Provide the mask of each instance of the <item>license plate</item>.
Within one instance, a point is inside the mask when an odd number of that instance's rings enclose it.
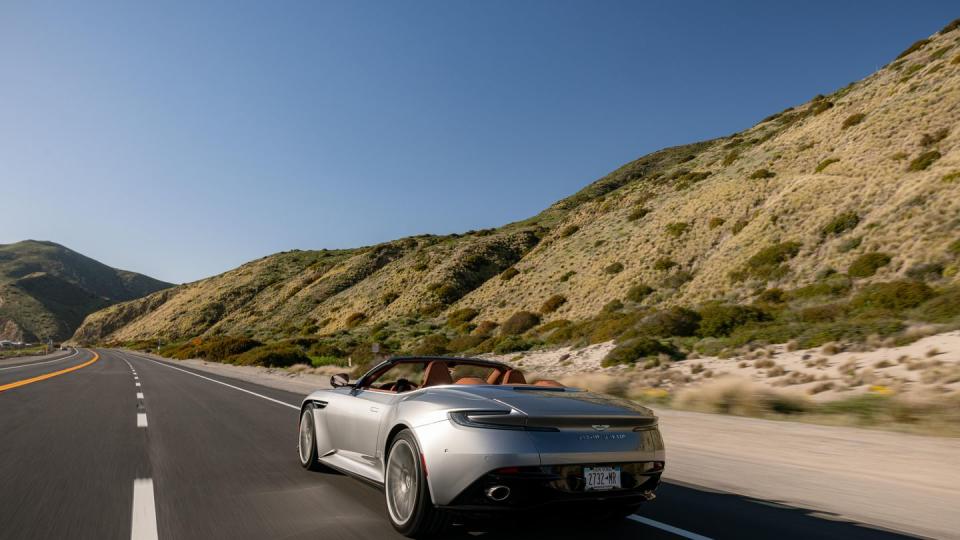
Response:
[[[595,491],[617,489],[621,487],[620,466],[607,466],[605,467],[584,467],[585,491]]]

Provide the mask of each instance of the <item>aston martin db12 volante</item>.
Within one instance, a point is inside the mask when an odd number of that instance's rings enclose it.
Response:
[[[630,515],[640,504],[653,498],[664,467],[665,451],[653,412],[629,400],[568,387],[550,379],[528,383],[521,371],[502,363],[479,359],[409,357],[383,361],[353,383],[345,373],[331,377],[331,389],[314,391],[302,403],[299,427],[299,456],[302,466],[313,471],[327,467],[384,487],[388,517],[398,531],[410,537],[435,535],[454,520],[513,511],[531,512],[562,507],[564,512],[608,521]]]

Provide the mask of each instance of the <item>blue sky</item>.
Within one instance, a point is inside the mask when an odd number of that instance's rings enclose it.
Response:
[[[108,264],[176,282],[197,280],[278,250],[367,245],[412,234],[462,232],[526,218],[631,159],[662,147],[730,134],[770,114],[868,75],[916,40],[933,33],[960,14],[955,2],[604,2],[443,0],[388,2],[3,2],[0,6],[0,244],[30,238],[56,241]]]

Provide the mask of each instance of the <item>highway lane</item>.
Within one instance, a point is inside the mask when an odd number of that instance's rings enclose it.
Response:
[[[374,487],[335,473],[312,473],[301,469],[295,456],[297,407],[302,396],[160,362],[129,352],[100,351],[101,359],[85,368],[0,394],[0,426],[5,440],[0,449],[0,538],[113,538],[148,537],[154,530],[159,538],[398,538],[386,520],[382,494]],[[665,484],[657,501],[645,507],[639,516],[601,534],[613,538],[903,538],[898,535],[843,522],[804,511],[690,487]],[[543,533],[543,524],[520,519],[456,528],[450,537],[524,538]],[[580,538],[600,532],[556,527],[549,532],[555,538]],[[135,479],[142,481],[135,497]]]

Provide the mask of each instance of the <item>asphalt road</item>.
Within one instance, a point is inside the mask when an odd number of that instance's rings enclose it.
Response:
[[[0,366],[0,538],[62,538],[263,539],[286,538],[357,539],[399,538],[386,519],[382,493],[375,488],[340,474],[304,471],[299,465],[295,450],[299,395],[196,371],[117,350],[80,350],[75,355],[7,361]],[[889,539],[905,537],[808,511],[687,486],[665,484],[638,516],[602,531],[518,519],[454,528],[450,538],[520,539],[547,534],[558,539],[601,535],[606,539],[668,538]]]

